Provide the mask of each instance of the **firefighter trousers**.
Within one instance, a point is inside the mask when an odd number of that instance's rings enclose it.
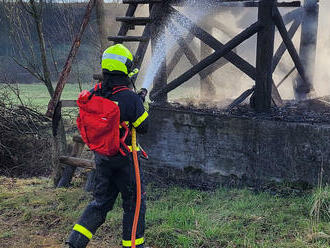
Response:
[[[95,232],[105,221],[107,213],[112,209],[119,193],[121,193],[122,199],[122,206],[124,210],[122,228],[123,228],[122,237],[123,238],[122,243],[123,247],[131,247],[131,233],[135,210],[136,202],[136,182],[132,154],[125,156],[119,155],[112,157],[108,157],[95,153],[96,172],[95,181],[95,185],[93,193],[94,198],[85,209],[82,215],[73,229],[67,242],[73,248],[85,248]],[[136,235],[136,241],[135,243],[137,248],[142,248],[144,243],[145,215],[146,208],[145,197],[145,193],[141,177],[142,193],[140,213],[139,218]]]

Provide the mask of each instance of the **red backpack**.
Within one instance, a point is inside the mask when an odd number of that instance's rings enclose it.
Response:
[[[84,90],[78,96],[77,104],[79,108],[79,115],[77,119],[77,126],[80,132],[82,138],[86,145],[92,150],[107,156],[112,156],[117,154],[120,150],[120,143],[121,143],[119,130],[120,122],[120,109],[116,103],[104,97],[94,95],[97,90],[102,88],[100,83],[94,86],[94,93]],[[124,90],[128,90],[128,88],[124,87],[113,92],[112,95]]]

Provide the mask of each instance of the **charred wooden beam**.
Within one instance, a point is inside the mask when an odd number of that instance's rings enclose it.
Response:
[[[301,34],[300,45],[299,56],[303,65],[305,69],[306,76],[308,80],[307,82],[303,80],[298,76],[296,80],[295,96],[298,100],[306,98],[306,94],[313,90],[313,83],[315,66],[316,52],[317,41],[318,29],[318,23],[319,7],[318,0],[305,0],[304,5],[304,11],[301,29]]]
[[[258,12],[258,21],[263,24],[263,29],[258,32],[257,45],[256,72],[256,77],[255,100],[254,104],[256,112],[267,112],[271,109],[272,79],[272,64],[274,45],[275,30],[275,26],[272,19],[272,13],[276,0],[262,0],[259,5]]]
[[[274,11],[274,21],[281,35],[290,55],[302,79],[306,82],[305,85],[310,85],[310,83],[306,75],[304,67],[295,48],[295,47],[289,36],[279,10],[275,7],[273,13]]]
[[[173,13],[172,17],[176,22],[184,27],[188,30],[194,35],[201,40],[206,44],[213,48],[214,50],[218,50],[224,48],[225,45],[219,41],[207,32],[198,26],[192,21],[190,19],[173,8],[171,8],[171,12]],[[235,53],[231,51],[225,55],[224,58],[228,60],[230,62],[240,70],[246,74],[255,81],[256,73],[256,68]]]
[[[297,8],[299,9],[296,9],[292,11],[285,14],[282,18],[285,24],[286,25],[291,22],[294,21],[300,21],[302,20],[303,10],[302,8]]]
[[[276,86],[276,88],[277,88],[282,85],[283,82],[295,71],[296,67],[293,67],[283,78]]]
[[[237,98],[227,107],[227,111],[231,111],[233,108],[237,106],[241,103],[252,94],[255,90],[255,86],[253,86],[253,87],[245,91]]]
[[[126,17],[118,17],[117,16],[116,21],[123,22],[129,25],[142,25],[142,26],[146,25],[146,24],[151,22],[153,20],[149,17],[128,17],[124,16]]]
[[[173,71],[176,66],[179,62],[184,54],[184,52],[182,48],[180,46],[173,54],[173,56],[169,63],[167,65],[167,77],[169,77]],[[184,38],[184,42],[188,45],[191,43],[194,38],[193,33],[192,35],[189,31],[186,38]]]
[[[189,61],[193,66],[198,64],[198,59],[190,48],[188,44],[186,43],[184,38],[177,36],[178,32],[178,31],[173,22],[169,22],[167,26],[170,31],[183,52]],[[207,88],[205,90],[205,94],[206,94],[210,97],[214,97],[216,92],[216,90],[208,73],[207,75],[204,70],[200,72],[199,73],[200,77],[204,80],[206,85],[203,87]]]
[[[148,37],[140,36],[108,36],[108,40],[110,41],[114,41],[115,43],[132,42],[145,42],[149,40]]]
[[[234,48],[240,44],[244,41],[252,36],[260,30],[262,26],[258,21],[243,31],[223,46],[223,48],[217,50],[211,55],[202,60],[202,61],[180,76],[176,79],[171,82],[166,86],[150,96],[151,100],[154,100],[169,92],[182,84],[204,69],[208,66],[216,61],[228,53]]]
[[[287,49],[285,44],[286,43],[282,42],[279,47],[275,53],[274,58],[273,56],[273,60],[272,71],[274,72],[282,57]],[[288,36],[292,41],[292,39],[296,33],[300,25],[300,22],[298,21],[294,21],[290,28],[288,32]]]

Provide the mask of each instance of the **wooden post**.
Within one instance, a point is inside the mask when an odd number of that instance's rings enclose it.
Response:
[[[296,79],[296,83],[295,94],[296,99],[305,99],[307,95],[313,88],[313,80],[314,74],[316,53],[318,24],[319,7],[318,0],[304,0],[304,11],[303,18],[301,26],[301,38],[299,56],[303,65],[305,69],[306,76],[308,80],[304,81],[299,75]]]
[[[104,4],[104,0],[96,0],[96,17],[97,27],[98,25],[99,38],[101,46],[100,54],[101,56],[103,52],[107,47],[108,42],[106,33],[106,29]]]
[[[158,17],[153,20],[151,32],[151,48],[152,54],[151,58],[160,59],[162,60],[160,66],[156,75],[153,82],[153,88],[151,92],[157,90],[166,86],[167,84],[166,60],[166,36],[165,38],[166,33],[164,21],[165,14],[167,13],[166,9],[166,5],[162,3],[158,4],[152,4],[150,8],[150,13],[152,8],[157,8],[154,10],[158,13],[157,15]],[[159,102],[167,102],[167,96],[166,94],[156,100]],[[150,62],[153,63],[153,61]]]
[[[258,112],[266,112],[270,111],[271,105],[272,81],[272,60],[273,58],[274,44],[275,26],[273,22],[272,17],[273,10],[276,0],[263,0],[259,2],[258,13],[258,20],[264,27],[258,32],[257,45],[256,72],[255,106],[255,110]]]

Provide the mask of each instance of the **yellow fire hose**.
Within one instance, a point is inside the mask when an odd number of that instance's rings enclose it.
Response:
[[[132,127],[132,150],[134,166],[135,171],[136,185],[136,205],[134,219],[132,229],[131,238],[132,246],[130,247],[134,248],[136,247],[135,243],[136,237],[137,226],[139,218],[140,209],[141,203],[141,182],[140,175],[138,158],[137,153],[136,133],[136,128]]]

